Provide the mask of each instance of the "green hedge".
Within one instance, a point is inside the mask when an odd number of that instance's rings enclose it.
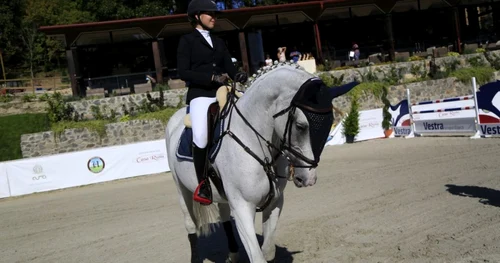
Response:
[[[20,145],[21,143],[21,135],[25,134],[41,132],[50,130],[50,125],[48,117],[44,112],[39,114],[23,114],[0,117],[0,161],[5,161],[19,159],[23,158]]]

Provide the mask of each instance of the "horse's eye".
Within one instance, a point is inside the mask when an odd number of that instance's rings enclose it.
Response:
[[[306,130],[307,126],[307,124],[298,122],[297,124],[296,122],[297,129],[300,130]]]

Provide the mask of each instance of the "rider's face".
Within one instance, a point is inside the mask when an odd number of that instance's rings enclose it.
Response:
[[[216,15],[212,12],[205,12],[200,15],[200,19],[203,24],[204,25],[210,29],[213,29],[215,25]]]

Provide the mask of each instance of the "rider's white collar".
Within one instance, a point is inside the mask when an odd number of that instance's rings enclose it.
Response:
[[[211,46],[213,47],[212,41],[210,36],[210,32],[209,31],[197,28],[196,28],[202,35]]]

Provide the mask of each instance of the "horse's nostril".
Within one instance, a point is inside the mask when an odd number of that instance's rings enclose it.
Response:
[[[302,178],[298,177],[296,177],[296,180],[301,183],[303,182]]]

